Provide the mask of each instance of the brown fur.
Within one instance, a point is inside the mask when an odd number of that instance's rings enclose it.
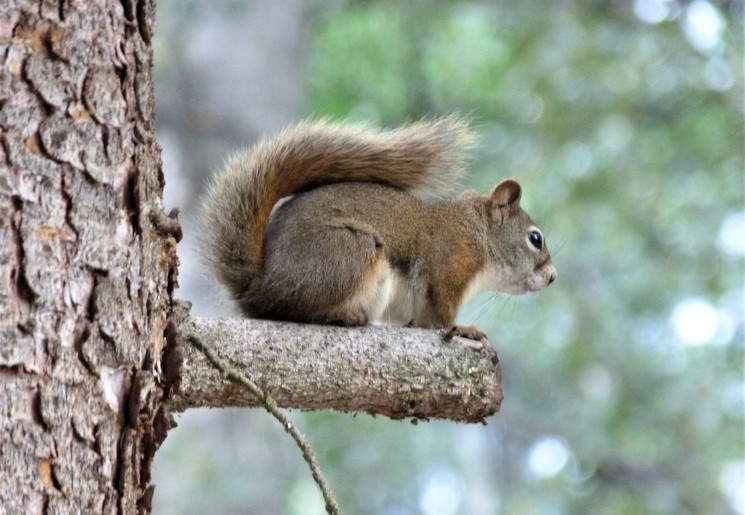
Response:
[[[534,224],[519,207],[520,187],[514,180],[502,181],[488,197],[470,193],[453,200],[425,200],[411,193],[438,193],[461,177],[460,150],[472,140],[465,121],[451,117],[382,132],[323,122],[302,123],[231,157],[208,191],[204,208],[204,246],[207,259],[246,315],[299,321],[364,325],[372,318],[425,327],[446,327],[452,325],[458,309],[471,289],[484,287],[516,293],[544,287],[557,275],[547,250],[530,248],[526,235]],[[295,195],[274,210],[275,204],[287,195]]]

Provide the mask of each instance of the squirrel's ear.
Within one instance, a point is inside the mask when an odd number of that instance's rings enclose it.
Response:
[[[518,207],[521,196],[521,187],[519,183],[513,179],[505,179],[496,186],[492,192],[491,196],[491,200],[493,208],[506,207],[511,206]]]
[[[509,216],[518,208],[521,195],[521,187],[518,182],[512,179],[506,179],[499,183],[492,192],[489,198],[489,205],[492,218],[498,225],[502,225]]]

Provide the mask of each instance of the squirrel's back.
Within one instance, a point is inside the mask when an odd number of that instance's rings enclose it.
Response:
[[[205,198],[203,212],[203,252],[208,263],[236,300],[248,291],[257,275],[263,273],[264,235],[273,207],[281,198],[324,184],[340,182],[378,182],[416,193],[439,194],[449,190],[462,174],[462,152],[472,141],[467,121],[454,116],[419,122],[395,130],[377,131],[355,126],[323,121],[302,122],[283,131],[274,137],[261,140],[250,149],[233,154],[212,181]]]

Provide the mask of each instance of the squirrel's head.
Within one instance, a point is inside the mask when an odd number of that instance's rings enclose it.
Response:
[[[557,271],[552,262],[545,239],[541,231],[520,206],[522,190],[520,184],[513,179],[506,179],[495,186],[490,195],[486,197],[486,215],[489,220],[489,247],[495,268],[493,290],[515,295],[540,290],[551,284],[557,277]]]

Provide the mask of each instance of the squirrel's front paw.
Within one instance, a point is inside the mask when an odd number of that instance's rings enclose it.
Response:
[[[482,331],[474,326],[454,326],[447,332],[447,337],[450,338],[456,336],[466,339],[462,342],[468,347],[478,350],[489,346],[488,338]]]
[[[488,341],[486,334],[481,331],[481,330],[474,326],[454,326],[450,329],[449,334],[451,336],[457,336],[468,339],[477,341],[481,341],[483,340]]]

